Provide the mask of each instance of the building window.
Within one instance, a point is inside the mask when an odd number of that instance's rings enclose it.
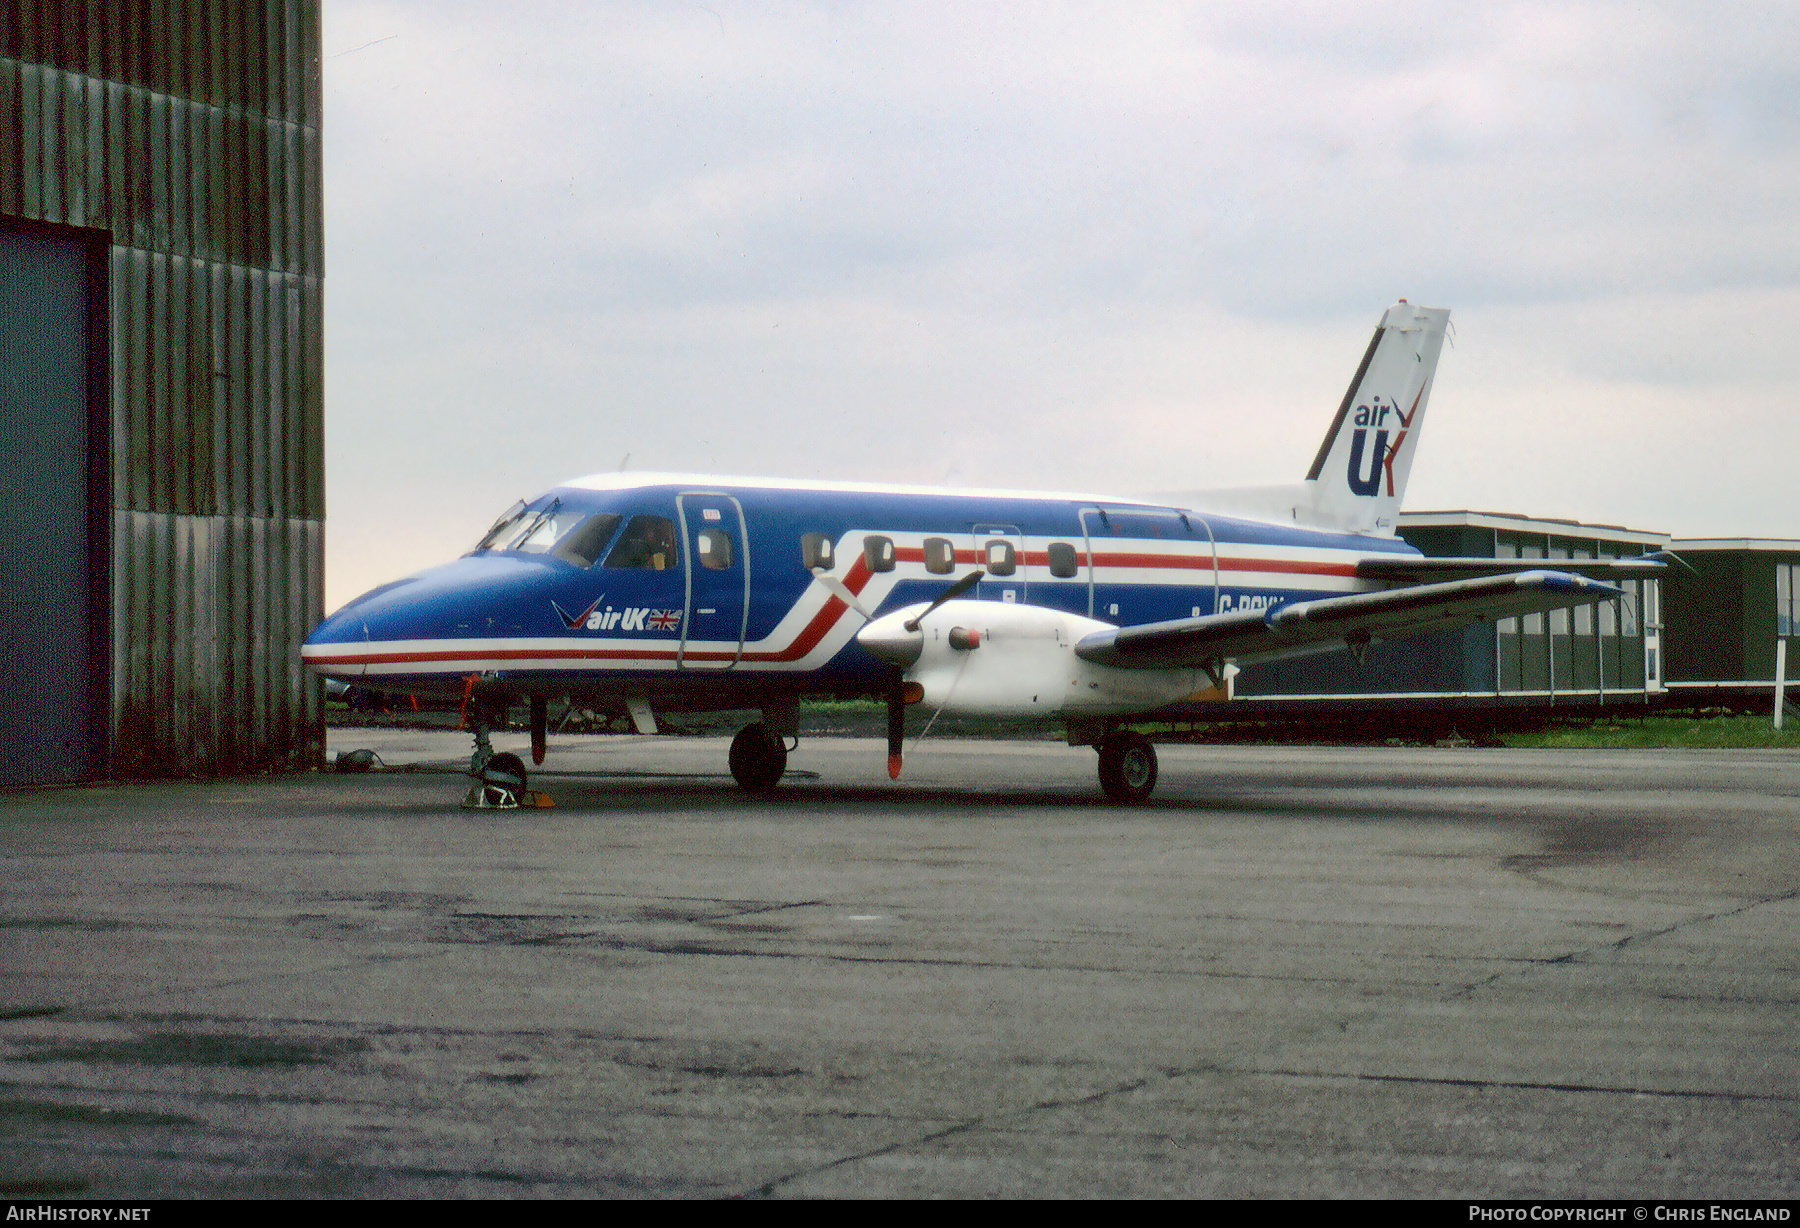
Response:
[[[1777,635],[1787,637],[1800,636],[1800,564],[1779,564],[1775,564],[1777,609],[1776,613]]]

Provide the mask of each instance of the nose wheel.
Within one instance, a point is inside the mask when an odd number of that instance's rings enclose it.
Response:
[[[1104,794],[1114,803],[1126,805],[1142,804],[1150,795],[1157,779],[1157,757],[1152,743],[1140,734],[1124,730],[1118,730],[1106,736],[1099,745],[1099,777]]]

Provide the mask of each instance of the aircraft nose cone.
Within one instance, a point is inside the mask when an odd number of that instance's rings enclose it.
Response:
[[[869,623],[858,632],[855,638],[861,646],[879,659],[890,664],[905,667],[917,662],[923,651],[923,634],[918,631],[907,631],[903,625],[904,619],[898,616],[890,615]]]

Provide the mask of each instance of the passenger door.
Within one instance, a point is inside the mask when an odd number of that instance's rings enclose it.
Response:
[[[676,502],[684,543],[685,603],[677,666],[686,669],[730,669],[742,660],[749,607],[750,567],[746,525],[740,501],[727,494],[710,492],[682,492]]]

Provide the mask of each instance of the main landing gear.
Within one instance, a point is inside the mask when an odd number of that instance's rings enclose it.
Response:
[[[1125,805],[1142,804],[1150,795],[1156,782],[1158,769],[1157,757],[1153,744],[1140,734],[1126,730],[1115,730],[1104,737],[1098,745],[1100,782],[1107,799]]]
[[[1100,720],[1070,720],[1067,726],[1067,740],[1070,745],[1092,745],[1099,754],[1098,771],[1101,788],[1110,802],[1122,805],[1137,805],[1147,800],[1154,788],[1158,773],[1157,755],[1153,745],[1145,736]]]
[[[788,750],[784,739],[771,734],[766,725],[759,722],[743,727],[733,739],[728,758],[731,773],[741,787],[750,791],[766,791],[774,788],[785,772]]]

